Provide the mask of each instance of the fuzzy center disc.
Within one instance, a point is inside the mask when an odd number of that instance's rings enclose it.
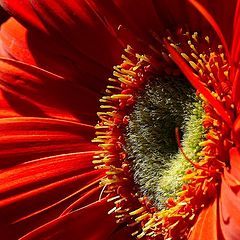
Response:
[[[198,145],[203,136],[202,120],[203,118],[203,110],[199,101],[196,97],[194,91],[187,82],[186,80],[180,77],[170,77],[166,78],[156,77],[151,77],[146,85],[144,90],[140,92],[131,114],[129,123],[126,129],[125,139],[126,143],[126,151],[132,163],[132,168],[134,175],[134,180],[143,194],[148,196],[155,204],[159,209],[163,208],[163,204],[169,197],[173,197],[181,185],[181,179],[186,169],[189,168],[189,164],[179,152],[175,132],[177,126],[182,134],[182,144],[186,153],[191,155],[192,159],[200,149]]]

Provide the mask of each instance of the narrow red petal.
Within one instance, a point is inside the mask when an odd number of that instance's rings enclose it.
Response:
[[[94,123],[96,120],[96,112],[98,109],[99,92],[91,89],[83,83],[79,82],[74,82],[52,73],[34,66],[10,59],[0,58],[0,89],[2,89],[4,97],[8,103],[15,111],[23,116],[53,117],[57,118]]]
[[[94,203],[68,215],[59,218],[41,227],[21,238],[21,240],[34,240],[48,238],[52,240],[66,240],[64,239],[73,240],[79,239],[100,240],[108,240],[110,235],[114,231],[117,226],[114,219],[113,215],[108,215],[108,211],[110,210],[110,206],[105,199]]]
[[[92,199],[92,203],[93,202],[100,198],[101,194],[100,189],[102,192],[102,187],[99,185],[98,187],[94,187],[94,188],[90,190],[85,194],[70,205],[62,212],[60,216],[63,216],[68,214],[74,210],[74,209],[81,208],[78,206],[84,206],[84,204],[87,205],[86,202],[87,200],[89,203],[89,198]],[[83,187],[86,187],[87,189],[88,185],[87,185]],[[95,199],[92,198],[95,197]],[[97,193],[97,197],[96,195]]]
[[[0,190],[1,194],[0,201],[0,232],[3,240],[16,239],[34,229],[58,217],[64,212],[68,212],[95,201],[100,196],[99,181],[104,176],[104,171],[100,170],[93,170],[92,159],[94,152],[81,152],[83,153],[67,154],[39,159],[7,169],[0,174]]]
[[[239,45],[240,39],[240,0],[238,0],[235,13],[234,26],[232,45],[232,49],[231,54],[232,62],[231,77],[233,80],[233,100],[236,105],[239,113],[239,108],[240,93],[239,95],[240,87],[240,43]]]
[[[22,118],[10,118],[0,119],[0,127],[2,136],[0,139],[1,146],[0,157],[0,167],[4,168],[12,166],[32,160],[53,155],[71,153],[85,151],[93,151],[97,150],[96,146],[90,142],[94,135],[94,128],[91,126],[67,121],[43,118],[20,117]]]

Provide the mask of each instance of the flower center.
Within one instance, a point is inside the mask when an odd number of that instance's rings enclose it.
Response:
[[[166,200],[170,197],[176,198],[177,191],[181,186],[181,179],[184,175],[186,169],[190,167],[189,163],[185,160],[179,151],[175,134],[175,128],[178,127],[184,133],[182,143],[185,152],[193,158],[197,159],[196,155],[200,149],[199,144],[203,138],[204,130],[202,126],[203,116],[203,109],[200,101],[196,99],[195,92],[184,78],[178,77],[168,77],[164,78],[156,76],[150,78],[147,83],[144,90],[140,92],[129,119],[129,123],[126,129],[125,139],[126,143],[126,151],[130,160],[132,160],[132,166],[135,183],[139,186],[141,192],[156,204],[158,209],[163,209],[165,205]]]
[[[218,193],[223,169],[229,162],[227,153],[233,145],[231,138],[231,129],[235,108],[231,96],[231,81],[229,77],[230,66],[225,58],[222,46],[210,41],[208,36],[201,36],[196,33],[191,34],[180,29],[176,34],[163,39],[156,38],[160,44],[160,50],[154,49],[151,55],[139,54],[129,46],[125,49],[126,53],[122,55],[123,63],[114,67],[113,78],[109,78],[109,85],[106,90],[106,95],[101,98],[101,111],[97,113],[100,119],[96,127],[96,136],[93,140],[100,147],[93,159],[96,169],[105,169],[105,176],[100,180],[103,187],[103,194],[107,194],[109,202],[114,203],[114,207],[108,213],[114,213],[118,223],[126,223],[134,229],[132,235],[141,238],[146,236],[152,239],[163,236],[170,239],[177,239],[180,234],[185,240],[200,211],[214,199]],[[195,98],[191,89],[181,75],[179,68],[196,90]],[[181,141],[178,130],[175,137],[174,130],[177,126],[184,133]],[[173,62],[178,64],[179,70]],[[177,144],[180,152],[177,151]]]

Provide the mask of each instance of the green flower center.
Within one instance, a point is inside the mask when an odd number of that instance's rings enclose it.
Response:
[[[149,197],[159,209],[163,209],[166,201],[169,197],[176,198],[176,194],[182,185],[182,179],[187,169],[191,167],[189,162],[179,152],[175,132],[177,126],[182,133],[182,144],[184,152],[193,160],[197,161],[198,157],[197,153],[201,150],[199,143],[204,139],[204,130],[202,124],[204,116],[204,111],[201,103],[186,80],[180,77],[172,77],[162,78],[157,76],[149,79],[147,84],[144,90],[140,92],[131,114],[129,123],[126,129],[125,139],[126,143],[126,151],[132,163],[132,168],[134,175],[134,180],[143,194]]]

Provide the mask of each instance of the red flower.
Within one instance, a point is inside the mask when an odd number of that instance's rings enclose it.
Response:
[[[100,1],[93,0],[83,1],[5,1],[0,3],[13,17],[1,26],[1,51],[0,65],[1,95],[0,126],[1,130],[0,173],[0,234],[2,239],[130,239],[133,232],[146,239],[160,239],[165,238],[182,239],[237,239],[240,234],[239,223],[239,118],[239,19],[240,1],[162,1],[136,0]],[[200,143],[201,147],[199,161],[193,161],[187,157],[178,137],[179,147],[185,157],[193,166],[184,177],[186,183],[176,199],[168,199],[164,210],[160,210],[136,187],[132,174],[131,164],[124,149],[123,131],[128,124],[129,115],[139,96],[139,89],[143,89],[149,76],[180,76],[179,69],[196,89],[205,112],[203,124],[205,137]],[[100,142],[100,148],[90,141],[94,138],[94,126],[97,121],[98,102],[108,84],[107,78],[111,77],[112,67],[122,62],[115,69],[113,83],[109,88],[106,96],[102,98],[103,109],[111,109],[98,114],[101,118],[96,128],[101,129],[94,141]],[[128,44],[133,48],[128,47],[123,62],[120,57]],[[114,216],[122,220],[116,225]],[[94,169],[93,158],[98,167]],[[127,223],[135,227],[126,227]]]

